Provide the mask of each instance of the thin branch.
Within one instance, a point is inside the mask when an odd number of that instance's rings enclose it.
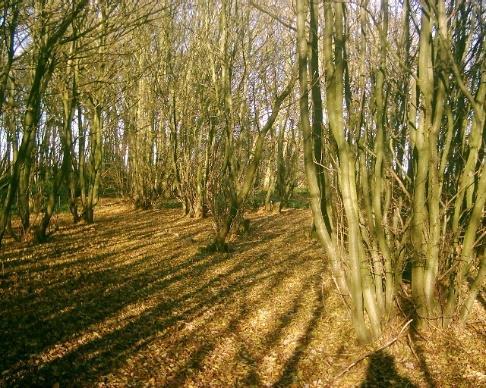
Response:
[[[356,365],[365,359],[369,357],[375,353],[385,349],[386,348],[390,346],[398,340],[401,336],[405,330],[413,321],[413,319],[408,320],[401,329],[397,336],[396,336],[379,348],[367,353],[356,360],[350,364],[337,375],[333,378],[331,382],[333,382],[341,377]]]
[[[263,13],[269,16],[280,23],[287,28],[292,30],[293,31],[297,31],[295,27],[290,24],[282,19],[277,15],[266,9],[252,0],[250,0],[250,5],[252,6]]]

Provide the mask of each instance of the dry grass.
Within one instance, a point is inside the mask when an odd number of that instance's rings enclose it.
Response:
[[[318,244],[306,237],[305,232],[311,221],[308,210],[289,210],[280,215],[251,214],[251,232],[232,242],[234,250],[227,254],[203,254],[200,248],[209,242],[212,233],[211,220],[197,221],[181,217],[179,210],[133,211],[124,202],[104,201],[98,212],[96,225],[69,225],[66,215],[59,218],[60,229],[49,243],[34,246],[8,241],[0,253],[4,268],[0,278],[0,386],[51,385],[58,382],[62,386],[311,386],[473,386],[486,385],[484,308],[479,305],[472,323],[463,329],[422,338],[413,333],[401,337],[395,344],[359,363],[337,381],[333,378],[351,362],[380,345],[361,347],[356,344],[348,313],[334,287]],[[396,318],[382,342],[396,335],[405,318]]]

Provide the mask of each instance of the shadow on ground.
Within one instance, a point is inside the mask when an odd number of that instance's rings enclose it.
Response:
[[[122,384],[144,382],[154,385],[172,385],[216,383],[238,385],[291,384],[298,375],[298,365],[308,349],[324,311],[329,290],[323,286],[322,275],[325,268],[318,249],[311,241],[301,243],[302,224],[308,224],[308,213],[296,210],[286,215],[253,216],[251,233],[234,243],[234,253],[209,255],[200,253],[199,248],[210,240],[211,221],[196,221],[180,217],[177,210],[151,211],[129,211],[121,205],[102,214],[95,226],[67,226],[48,244],[32,247],[15,244],[6,247],[2,253],[5,270],[1,278],[0,295],[0,350],[0,385],[19,386],[60,384],[65,385]],[[293,222],[286,222],[284,218],[290,216]]]
[[[394,357],[382,350],[380,350],[371,355],[368,360],[368,367],[366,373],[366,379],[361,385],[362,388],[382,387],[384,388],[391,387],[402,388],[411,387],[417,387],[408,378],[400,376],[396,368]]]

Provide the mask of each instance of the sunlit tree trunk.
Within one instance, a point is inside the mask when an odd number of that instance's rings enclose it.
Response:
[[[2,5],[2,11],[1,20],[2,18],[1,29],[2,38],[0,41],[0,108],[0,117],[3,112],[3,106],[6,97],[11,70],[14,59],[15,49],[15,40],[17,32],[20,11],[22,5],[22,1],[16,0],[7,0]]]
[[[303,134],[304,154],[304,163],[310,197],[310,202],[317,235],[324,247],[327,255],[332,265],[333,273],[342,292],[347,290],[347,286],[341,266],[340,259],[340,252],[332,238],[332,232],[326,224],[321,203],[321,198],[318,175],[314,159],[314,148],[313,143],[314,139],[310,123],[309,104],[309,92],[307,72],[308,54],[305,29],[308,7],[306,0],[297,0],[297,33],[300,98],[299,102],[300,112],[300,126]],[[352,307],[353,321],[358,337],[365,342],[369,336],[364,320],[361,289],[354,286],[351,292],[353,300],[356,299]],[[328,8],[326,12],[326,43],[330,43],[332,36],[332,22],[330,18],[332,10]],[[358,264],[358,287],[361,284]],[[327,3],[326,7],[331,7]],[[330,61],[330,57],[325,58]],[[328,63],[329,67],[333,65]]]
[[[94,102],[91,108],[90,135],[90,160],[88,164],[88,184],[86,196],[86,201],[83,208],[83,218],[88,223],[94,223],[94,209],[99,199],[99,190],[102,162],[102,152],[103,148],[102,137],[102,109],[99,103]]]
[[[59,42],[70,25],[87,4],[88,0],[80,0],[71,11],[58,24],[47,30],[47,24],[44,18],[49,16],[42,12],[44,4],[35,2],[36,12],[43,17],[38,18],[39,25],[35,34],[38,40],[35,44],[36,51],[33,57],[35,61],[32,80],[25,107],[25,112],[23,120],[23,134],[22,141],[19,147],[17,158],[12,169],[7,192],[0,217],[0,243],[1,243],[10,214],[11,207],[18,189],[19,190],[20,210],[24,230],[29,226],[28,206],[28,182],[30,176],[31,153],[34,146],[35,136],[40,118],[41,99],[56,65],[52,57]]]
[[[388,30],[388,0],[382,0],[381,5],[380,46],[381,55],[379,68],[375,74],[375,88],[374,95],[376,108],[375,113],[375,125],[376,129],[375,146],[375,161],[371,187],[374,234],[377,241],[380,252],[383,257],[384,265],[385,291],[385,309],[388,313],[392,307],[393,303],[395,282],[394,281],[394,271],[393,266],[395,262],[385,234],[385,230],[383,208],[383,198],[385,190],[388,190],[387,183],[384,176],[387,162],[386,158],[387,152],[386,146],[388,139],[385,139],[386,110],[384,90],[385,88],[386,48],[386,42]],[[377,295],[382,293],[381,283],[383,271],[379,271],[381,272],[374,275],[379,279],[376,288]]]
[[[318,178],[321,200],[322,211],[327,228],[331,230],[331,222],[332,212],[328,197],[329,192],[326,183],[326,173],[324,168],[323,145],[323,109],[321,93],[321,81],[319,69],[318,35],[319,17],[319,8],[317,0],[310,0],[309,7],[310,22],[309,33],[310,52],[309,53],[309,70],[311,86],[312,116],[312,126],[313,140],[314,156]]]

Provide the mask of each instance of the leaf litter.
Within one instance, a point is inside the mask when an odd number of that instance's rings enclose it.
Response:
[[[310,211],[291,209],[280,214],[250,213],[251,232],[233,240],[231,253],[208,253],[200,249],[211,241],[213,230],[210,219],[198,220],[182,217],[177,209],[138,211],[122,200],[103,200],[97,214],[95,225],[70,225],[67,213],[59,217],[59,230],[47,243],[35,246],[8,240],[0,252],[2,270],[0,281],[0,386],[184,386],[188,387],[225,386],[294,386],[311,387],[334,386],[486,386],[485,304],[475,303],[474,321],[461,328],[418,335],[411,331],[381,352],[372,353],[398,333],[405,318],[398,316],[390,322],[383,339],[367,346],[357,344],[350,321],[350,314],[335,288],[322,249],[302,231],[311,221]],[[338,379],[334,378],[358,358],[371,353]]]

